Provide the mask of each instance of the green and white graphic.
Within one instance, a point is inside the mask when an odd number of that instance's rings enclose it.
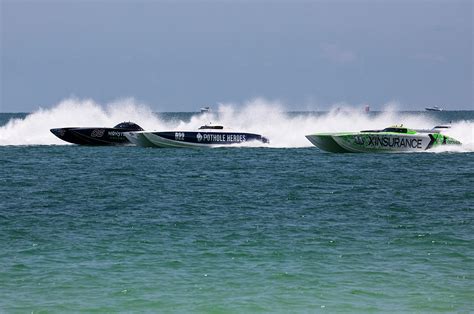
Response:
[[[306,136],[311,143],[317,147],[325,151],[338,153],[351,152],[395,152],[424,151],[440,145],[460,145],[461,143],[454,139],[440,133],[439,127],[429,130],[415,130],[406,128],[402,126],[394,126],[379,130],[372,130],[349,133],[321,133]]]

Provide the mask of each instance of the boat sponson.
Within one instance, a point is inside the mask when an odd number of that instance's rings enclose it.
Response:
[[[350,151],[345,149],[336,142],[331,135],[325,135],[322,134],[318,135],[307,135],[306,138],[314,145],[322,150],[335,153],[349,153]]]

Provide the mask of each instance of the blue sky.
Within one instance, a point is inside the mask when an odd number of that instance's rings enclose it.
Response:
[[[289,110],[324,109],[340,101],[355,105],[368,103],[374,108],[380,108],[385,102],[398,101],[403,109],[420,109],[430,105],[438,105],[448,109],[473,109],[473,1],[465,1],[272,1],[43,1],[1,0],[1,95],[0,112],[32,111],[40,106],[49,107],[68,97],[91,98],[102,103],[125,97],[133,97],[159,111],[196,111],[199,107],[224,102],[240,103],[256,97],[282,101]]]

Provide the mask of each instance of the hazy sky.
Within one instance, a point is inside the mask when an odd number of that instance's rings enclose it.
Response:
[[[324,109],[337,102],[346,102],[353,105],[368,103],[375,109],[390,101],[399,101],[404,109],[421,109],[429,105],[440,105],[447,109],[474,109],[473,88],[473,1],[442,0],[420,1],[243,1],[43,1],[1,0],[1,95],[0,112],[32,111],[40,106],[49,107],[68,97],[90,98],[103,103],[126,97],[133,97],[159,111],[195,111],[205,105],[215,106],[219,102],[242,102],[257,97],[281,101],[290,109]]]

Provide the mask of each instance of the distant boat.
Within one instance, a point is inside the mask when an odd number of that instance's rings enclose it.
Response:
[[[432,106],[434,107],[426,107],[425,110],[430,111],[443,111],[443,109],[437,106]]]
[[[211,112],[211,108],[208,106],[200,108],[200,112],[203,113],[207,113]]]

